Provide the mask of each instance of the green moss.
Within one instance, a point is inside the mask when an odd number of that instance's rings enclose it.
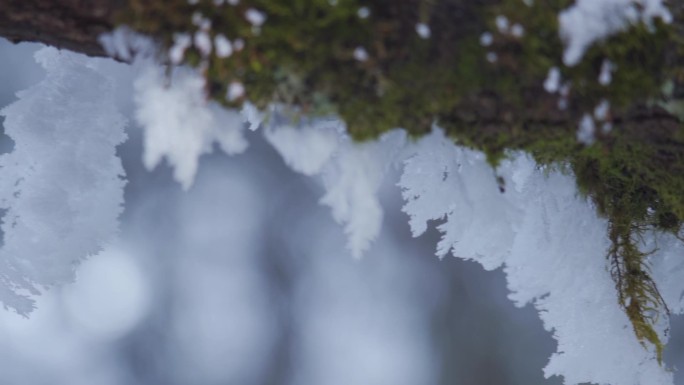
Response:
[[[212,21],[212,31],[219,31],[230,39],[244,39],[245,47],[228,58],[203,57],[193,49],[186,54],[186,63],[204,68],[211,98],[230,106],[238,106],[247,99],[261,108],[273,103],[281,104],[295,120],[299,115],[338,115],[346,122],[351,135],[358,140],[371,139],[395,127],[405,128],[413,137],[424,135],[436,121],[456,142],[483,151],[494,167],[512,150],[529,152],[542,165],[572,169],[581,192],[595,203],[598,211],[611,225],[607,235],[613,245],[607,254],[616,285],[618,301],[632,322],[637,338],[654,346],[660,359],[663,346],[653,328],[657,315],[668,311],[649,273],[646,253],[639,250],[639,240],[644,231],[655,230],[679,234],[684,216],[684,131],[680,120],[684,96],[684,19],[676,11],[674,24],[635,25],[590,48],[579,65],[568,68],[562,64],[563,43],[559,39],[557,14],[571,4],[572,0],[535,1],[531,7],[514,0],[338,0],[334,6],[330,0],[241,0],[238,6],[217,7],[207,0],[193,6],[185,0],[156,1],[130,0],[130,8],[120,16],[120,22],[158,37],[163,47],[171,46],[174,32],[196,32],[191,16],[195,11]],[[587,146],[576,140],[578,121],[605,99],[612,105],[606,121],[613,129],[597,132],[594,144]],[[547,93],[542,87],[551,67],[561,71],[568,92],[564,95]],[[495,18],[504,14],[512,25],[518,23],[526,29],[523,37],[497,31]],[[225,99],[227,85],[235,80],[245,84],[246,98],[230,102]],[[249,7],[266,13],[267,22],[256,30],[243,16]],[[604,85],[597,81],[605,61],[615,64],[612,83]],[[414,30],[419,21],[431,27],[431,38],[422,40]],[[368,60],[357,61],[353,53],[358,46],[368,51]],[[484,32],[492,33],[492,44],[485,47],[479,41]],[[358,9],[365,5],[370,11],[369,18],[358,17]]]

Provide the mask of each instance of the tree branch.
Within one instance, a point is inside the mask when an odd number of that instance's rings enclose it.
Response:
[[[125,0],[0,0],[0,35],[15,43],[26,41],[31,42],[38,42],[82,53],[91,56],[106,56],[105,51],[97,40],[99,35],[114,28],[114,14],[125,5]]]

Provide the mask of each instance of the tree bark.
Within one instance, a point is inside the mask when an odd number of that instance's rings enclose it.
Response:
[[[117,10],[125,5],[125,0],[0,0],[0,35],[15,43],[22,42],[38,42],[82,53],[91,56],[106,56],[105,51],[98,41],[99,35],[114,28],[114,18]]]

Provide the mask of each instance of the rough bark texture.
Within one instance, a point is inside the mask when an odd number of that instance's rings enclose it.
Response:
[[[0,0],[0,36],[4,37],[13,42],[19,42],[26,41],[43,43],[93,56],[104,56],[105,52],[97,40],[99,35],[113,28],[115,11],[124,5],[124,0]]]

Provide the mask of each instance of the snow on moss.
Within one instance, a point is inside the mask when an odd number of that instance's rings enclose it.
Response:
[[[235,154],[243,152],[249,146],[242,133],[243,127],[243,118],[238,111],[225,109],[207,100],[205,92],[205,79],[194,71],[186,68],[178,68],[171,77],[166,77],[159,66],[148,64],[135,83],[136,120],[144,129],[145,135],[144,139],[145,143],[144,164],[149,169],[154,169],[165,157],[174,168],[174,177],[186,190],[191,186],[198,167],[200,155],[211,152],[213,143],[217,142],[226,153]]]
[[[560,35],[566,46],[563,58],[564,63],[569,66],[573,66],[579,63],[585,52],[593,43],[603,40],[616,33],[624,31],[631,25],[641,22],[651,26],[655,18],[659,18],[668,23],[672,21],[672,16],[662,0],[578,0],[577,2],[559,14]]]
[[[615,284],[611,277],[605,255],[610,243],[606,235],[608,221],[599,217],[591,203],[579,195],[573,176],[556,170],[539,168],[532,159],[523,154],[512,155],[499,166],[496,177],[482,154],[455,145],[438,130],[420,141],[414,150],[415,155],[405,161],[405,169],[400,182],[406,202],[404,209],[410,216],[410,224],[415,237],[425,232],[429,221],[435,220],[444,221],[437,227],[443,235],[436,253],[441,256],[449,252],[460,258],[479,262],[488,270],[503,268],[511,291],[510,298],[518,307],[533,303],[546,327],[558,342],[558,347],[544,370],[546,376],[563,375],[565,384],[593,383],[619,385],[672,384],[672,373],[660,366],[655,348],[639,343],[629,319],[617,301]],[[656,278],[674,312],[682,312],[681,297],[683,288],[680,278],[667,278],[682,268],[682,263],[675,256],[682,246],[671,238],[659,243],[659,252],[670,257],[656,266]],[[665,315],[657,327],[661,340],[665,340],[668,321]]]

